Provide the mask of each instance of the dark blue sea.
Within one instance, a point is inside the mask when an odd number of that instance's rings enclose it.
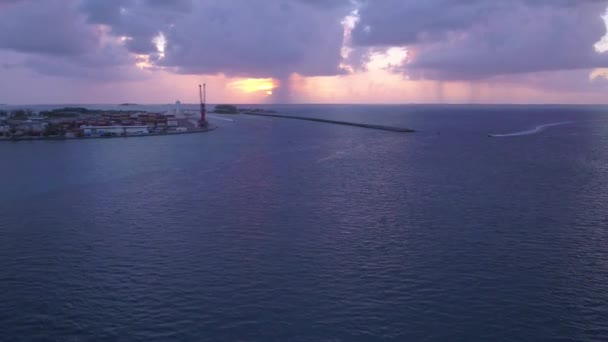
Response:
[[[210,117],[219,129],[204,134],[91,140],[0,143],[0,341],[552,341],[608,341],[608,107],[574,106],[274,106],[283,114],[409,127],[420,131],[408,134],[294,120],[246,116]]]

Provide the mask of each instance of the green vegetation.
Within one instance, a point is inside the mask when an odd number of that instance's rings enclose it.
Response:
[[[42,116],[53,118],[72,117],[77,117],[83,114],[98,114],[100,111],[92,111],[82,107],[63,107],[65,108],[56,109],[49,111],[45,111],[39,113]]]
[[[63,136],[66,134],[66,130],[60,125],[56,124],[49,124],[43,134],[43,136]]]
[[[85,115],[91,115],[122,114],[129,115],[135,113],[141,113],[142,111],[105,110],[95,109],[89,109],[82,107],[65,107],[63,108],[55,109],[50,111],[46,111],[40,112],[40,115],[45,117],[52,118],[66,118],[77,117]]]
[[[65,108],[57,109],[56,109],[51,112],[72,112],[84,114],[95,112],[96,113],[100,111],[92,111],[86,108],[82,107],[63,107]]]
[[[25,110],[23,109],[20,109],[12,111],[10,116],[15,120],[25,120],[33,113],[31,110],[27,109]]]
[[[79,117],[80,115],[79,113],[67,112],[41,112],[40,115],[43,116],[51,118],[58,118],[75,117]]]
[[[236,106],[232,105],[216,105],[214,111],[213,110],[214,113],[223,114],[238,114],[239,111],[238,110]]]

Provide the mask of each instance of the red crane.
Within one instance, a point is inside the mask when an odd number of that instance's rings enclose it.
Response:
[[[199,83],[199,87],[200,105],[201,119],[200,123],[202,127],[206,126],[207,125],[206,116],[206,84],[200,85]]]

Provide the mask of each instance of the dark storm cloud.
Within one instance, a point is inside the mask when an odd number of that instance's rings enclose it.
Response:
[[[605,12],[607,1],[593,0],[520,0],[508,1],[472,0],[457,1],[443,0],[394,0],[374,1],[368,0],[360,10],[360,20],[353,34],[353,41],[360,46],[407,46],[412,54],[409,62],[401,69],[413,78],[468,80],[492,77],[497,75],[557,70],[568,70],[608,66],[608,59],[594,50],[594,45],[606,32],[606,27],[599,16]]]
[[[114,0],[110,1],[104,0],[86,0],[81,3],[80,7],[83,13],[85,13],[90,23],[99,24],[105,24],[112,25],[116,24],[121,17],[121,9],[133,3],[133,0]]]
[[[145,0],[145,4],[149,6],[169,10],[169,11],[186,12],[193,10],[193,0],[174,0],[170,1],[164,0]]]
[[[82,12],[86,17],[89,23],[94,24],[101,24],[110,28],[110,32],[113,36],[120,37],[127,37],[130,39],[126,43],[127,49],[132,52],[138,54],[147,54],[156,52],[156,48],[153,43],[153,38],[158,35],[161,31],[166,30],[168,25],[176,20],[178,16],[175,12],[180,12],[179,9],[183,8],[184,4],[189,4],[189,1],[165,1],[163,5],[156,1],[118,0],[113,1],[101,0],[83,0],[80,7]]]
[[[354,1],[350,0],[295,0],[302,3],[311,5],[316,6],[322,8],[338,8],[354,4]]]
[[[129,37],[126,46],[131,52],[142,54],[157,52],[152,40],[162,32],[167,41],[165,56],[159,63],[180,73],[222,73],[233,76],[284,77],[295,72],[305,75],[334,75],[339,73],[340,51],[343,38],[343,28],[340,21],[351,9],[349,0],[215,0],[199,1],[121,0],[116,2],[101,0],[85,0],[81,5],[90,22],[109,26],[113,35]]]
[[[129,54],[125,48],[117,44],[108,44],[104,41],[103,34],[100,28],[87,22],[86,18],[81,11],[80,0],[49,0],[41,1],[29,0],[13,1],[9,4],[4,0],[0,0],[2,7],[0,11],[0,51],[7,50],[16,52],[22,55],[18,62],[12,63],[12,67],[24,67],[42,74],[72,78],[80,78],[95,80],[123,79],[127,77],[133,77],[125,69],[133,66],[136,62],[135,58]]]
[[[305,75],[337,75],[343,36],[343,28],[339,19],[347,14],[347,7],[334,4],[330,7],[318,8],[324,4],[320,1],[312,6],[306,1],[286,1],[272,0],[244,1],[224,0],[198,3],[193,14],[185,18],[172,29],[167,32],[168,47],[165,65],[176,67],[180,72],[193,73],[207,73],[222,72],[229,75],[246,76],[264,76],[287,75],[295,72]]]
[[[8,49],[20,52],[59,55],[76,55],[85,53],[94,49],[99,41],[99,35],[95,28],[86,25],[75,5],[76,1],[64,0],[26,1],[12,1],[2,0],[1,4],[6,4],[0,11],[0,49]]]
[[[5,5],[12,4],[23,1],[27,1],[25,0],[0,0],[0,6]]]
[[[559,9],[574,9],[593,6],[596,16],[602,13],[608,1],[602,0],[513,0],[509,1],[497,0],[386,0],[379,1],[371,0],[363,0],[360,9],[359,22],[353,33],[354,42],[358,45],[376,46],[387,45],[405,45],[445,39],[450,33],[461,32],[479,24],[489,23],[494,19],[524,7],[527,11],[541,13],[548,10]]]
[[[50,0],[43,1],[24,0],[0,0],[0,48],[27,54],[25,66],[43,74],[83,77],[93,77],[106,71],[108,75],[114,74],[111,70],[135,64],[133,54],[150,55],[150,62],[180,73],[222,73],[232,76],[274,77],[285,80],[294,72],[306,75],[334,75],[340,72],[338,68],[343,36],[340,20],[351,11],[350,0],[213,0],[203,1],[181,0],[172,1],[148,0]],[[167,40],[166,51],[161,55],[154,41],[162,33]],[[88,73],[87,68],[95,69]]]
[[[76,55],[51,55],[27,54],[22,65],[41,74],[65,78],[82,79],[86,79],[92,81],[100,81],[125,80],[146,77],[132,68],[139,61],[132,55],[127,53],[123,46],[112,44],[104,44],[90,51]]]

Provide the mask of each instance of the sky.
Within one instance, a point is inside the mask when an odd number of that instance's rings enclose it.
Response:
[[[0,104],[118,103],[194,103],[198,101],[198,84],[207,83],[209,103],[522,103],[527,104],[562,103],[585,104],[608,103],[608,67],[607,0],[221,0],[0,0]]]

